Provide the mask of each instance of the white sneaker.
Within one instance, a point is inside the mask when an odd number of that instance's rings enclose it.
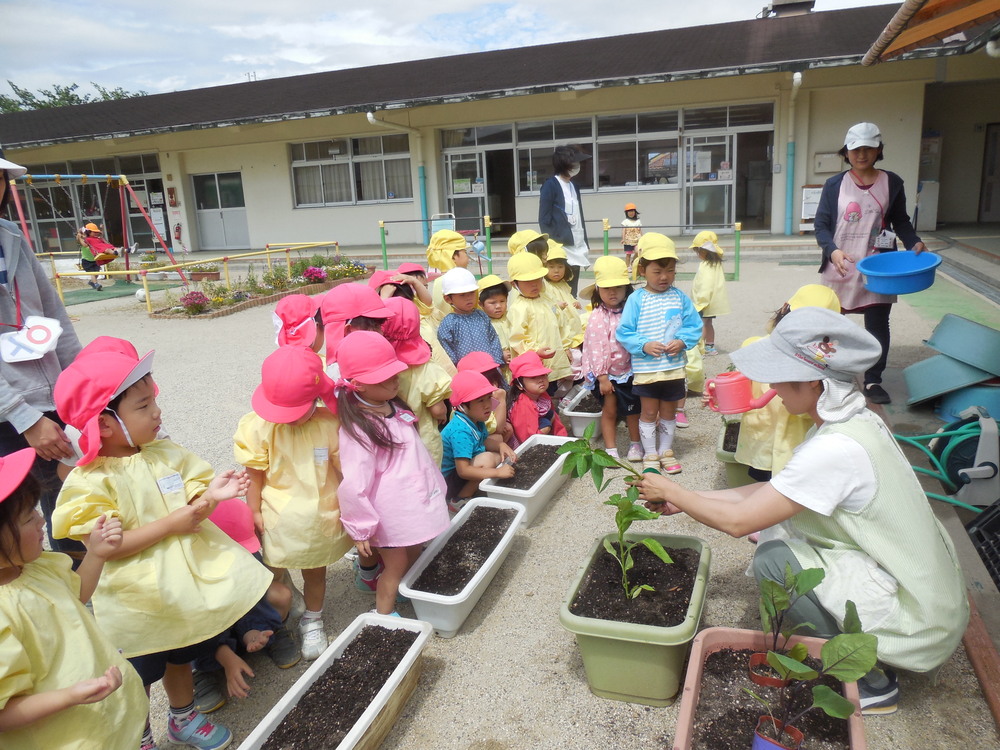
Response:
[[[301,648],[302,658],[307,661],[311,661],[317,659],[327,647],[328,643],[322,619],[318,619],[299,623],[299,631],[301,639]]]
[[[288,616],[289,621],[300,619],[306,610],[303,594],[295,585],[286,569],[283,579],[283,583],[291,590],[292,598],[290,609]]]

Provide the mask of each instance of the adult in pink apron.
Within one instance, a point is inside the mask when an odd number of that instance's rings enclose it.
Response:
[[[816,239],[822,250],[821,282],[832,288],[840,299],[843,313],[863,313],[865,327],[879,342],[882,348],[881,358],[864,374],[864,394],[872,403],[890,403],[890,397],[881,384],[890,345],[889,315],[896,296],[873,293],[864,288],[862,277],[855,265],[857,261],[871,254],[897,250],[897,237],[907,248],[919,253],[927,249],[915,232],[906,210],[906,201],[902,178],[894,173],[876,168],[875,163],[883,159],[882,137],[877,125],[865,122],[854,125],[848,132],[839,153],[851,168],[827,180],[822,192],[814,223]]]

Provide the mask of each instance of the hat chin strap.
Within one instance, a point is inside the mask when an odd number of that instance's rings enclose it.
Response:
[[[126,426],[117,413],[109,408],[106,410],[113,414],[121,428],[128,445],[132,448],[137,448],[136,444],[134,443]]]

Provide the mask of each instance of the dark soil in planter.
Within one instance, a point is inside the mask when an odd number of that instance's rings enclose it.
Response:
[[[621,581],[621,569],[616,559],[604,551],[595,560],[569,608],[572,613],[578,616],[638,624],[671,627],[681,624],[686,616],[701,556],[697,550],[682,548],[666,550],[675,563],[666,565],[643,545],[637,545],[633,550],[634,567],[629,572],[629,580],[633,585],[648,584],[655,588],[652,592],[644,591],[632,600],[627,600]]]
[[[588,392],[578,403],[572,410],[573,412],[588,413],[592,413],[596,414],[602,412],[603,408],[602,404],[595,398],[592,392]]]
[[[516,475],[507,479],[500,479],[495,482],[495,486],[511,489],[526,490],[530,489],[558,458],[558,445],[540,444],[531,447],[519,455],[517,461],[514,465]]]
[[[363,713],[403,658],[418,636],[417,632],[401,629],[390,629],[378,626],[365,626],[327,670],[305,693],[263,745],[263,750],[332,750],[337,747]]]
[[[449,539],[413,584],[415,590],[441,595],[450,596],[460,593],[472,579],[492,553],[514,520],[516,511],[510,509],[489,507],[476,507],[462,525]]]
[[[722,446],[723,451],[732,453],[736,452],[741,425],[740,421],[726,422]]]
[[[780,689],[756,685],[749,680],[748,671],[751,650],[722,649],[708,656],[705,663],[699,699],[696,711],[692,750],[717,750],[721,748],[744,748],[750,745],[759,717],[769,712],[741,688],[746,688],[768,701],[777,711]],[[819,709],[814,709],[793,724],[806,734],[800,750],[844,750],[849,747],[848,725],[846,720],[831,718]],[[798,692],[796,699],[800,707],[792,710],[792,716],[810,704],[812,699],[812,684]],[[827,676],[821,682],[842,694],[841,682]],[[821,668],[820,662],[810,657],[805,662],[815,669]]]

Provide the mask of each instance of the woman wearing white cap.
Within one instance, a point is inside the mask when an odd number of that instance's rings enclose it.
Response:
[[[884,664],[916,672],[930,672],[945,662],[959,644],[968,620],[968,606],[962,576],[951,539],[934,515],[912,469],[882,420],[868,409],[855,379],[878,359],[882,348],[873,336],[837,312],[806,306],[788,313],[769,336],[731,353],[734,365],[751,380],[771,383],[790,413],[808,415],[816,425],[785,466],[770,481],[728,490],[693,492],[663,476],[647,473],[639,486],[641,498],[652,508],[670,513],[683,512],[703,524],[738,537],[763,528],[752,566],[755,578],[783,581],[786,564],[794,571],[821,567],[827,572],[820,586],[796,602],[785,619],[788,625],[809,623],[805,629],[827,639],[840,632],[848,599],[856,604],[864,631],[878,636],[878,659]],[[877,668],[859,681],[862,713],[890,713],[897,708],[899,691],[895,673]]]
[[[907,213],[903,180],[894,173],[876,168],[874,164],[883,159],[883,141],[878,125],[863,121],[851,127],[839,152],[851,168],[827,180],[823,189],[814,222],[816,239],[822,250],[821,274],[823,283],[834,289],[842,303],[843,313],[863,313],[865,328],[877,338],[881,346],[881,356],[864,374],[865,397],[873,403],[890,403],[890,397],[881,384],[890,345],[889,315],[896,296],[873,293],[865,289],[861,275],[854,266],[857,261],[874,253],[896,250],[897,235],[906,248],[919,253],[927,249],[913,228]]]
[[[75,455],[72,446],[55,411],[52,390],[59,373],[74,360],[81,347],[64,306],[17,225],[0,218],[0,334],[23,330],[25,320],[32,315],[51,320],[44,325],[52,332],[61,326],[51,348],[38,347],[31,351],[10,352],[0,345],[0,431],[0,455],[8,455],[30,445],[38,455],[32,471],[42,486],[40,501],[44,516],[49,521],[61,483],[56,473],[57,461]],[[4,159],[0,150],[0,217],[11,196],[9,181],[25,174],[27,168]],[[54,540],[49,536],[52,550],[79,553],[82,560],[83,544],[70,540]]]

